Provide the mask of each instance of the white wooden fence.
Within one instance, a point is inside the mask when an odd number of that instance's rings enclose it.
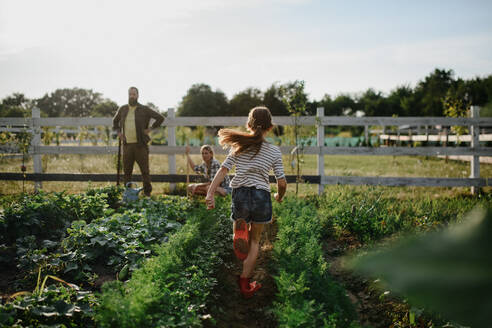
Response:
[[[318,155],[318,170],[319,192],[323,191],[324,185],[331,184],[406,186],[458,186],[471,187],[474,194],[480,187],[492,185],[488,178],[480,178],[480,156],[492,156],[492,147],[481,147],[479,141],[479,128],[492,126],[492,118],[479,118],[479,107],[472,107],[470,118],[430,117],[357,117],[324,116],[324,108],[318,108],[316,116],[305,116],[297,118],[297,124],[304,126],[312,126],[317,129],[317,146],[306,146],[299,150],[306,154]],[[467,155],[472,157],[469,178],[386,177],[334,176],[324,176],[324,155],[406,155],[439,156]],[[370,126],[386,127],[403,125],[424,126],[468,126],[470,133],[470,147],[400,147],[396,146],[386,147],[324,147],[325,133],[324,126],[364,126],[367,138]],[[52,154],[117,154],[117,146],[41,146],[41,127],[112,126],[112,118],[72,118],[68,117],[56,118],[41,118],[39,109],[34,108],[31,118],[0,118],[0,131],[10,129],[28,129],[33,135],[29,154],[33,157],[34,169],[34,178],[39,188],[42,175],[41,155]],[[176,164],[175,155],[184,153],[185,147],[176,145],[176,126],[244,126],[248,117],[175,117],[174,109],[170,108],[163,126],[167,128],[167,146],[150,146],[150,152],[156,154],[166,154],[169,158],[169,175],[174,177],[167,182],[176,182]],[[295,125],[294,118],[289,116],[278,116],[273,118],[276,125],[290,126]],[[19,180],[19,175],[0,173],[0,180],[13,179]],[[295,146],[281,146],[282,154],[290,154]],[[199,154],[199,147],[191,147],[191,153]],[[6,146],[0,146],[0,152],[8,151]],[[217,149],[216,153],[225,153],[224,149]],[[81,181],[75,177],[69,181]],[[48,175],[55,179],[54,174]]]

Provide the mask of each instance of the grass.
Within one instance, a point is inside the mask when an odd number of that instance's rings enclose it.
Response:
[[[443,159],[417,156],[325,156],[325,176],[365,176],[440,177],[456,177],[461,178],[468,177],[470,173],[470,164],[466,162],[452,161],[447,162]],[[116,155],[42,155],[43,171],[49,173],[116,173]],[[70,193],[82,192],[90,188],[107,186],[111,184],[106,182],[43,182],[43,190],[48,191],[58,191],[65,190]],[[151,174],[168,174],[168,155],[150,154],[150,168]],[[20,172],[21,159],[0,156],[0,172]],[[23,190],[23,181],[3,181],[0,185],[0,195],[15,194]],[[301,174],[310,175],[317,175],[317,158],[313,155],[306,155],[303,160]],[[177,174],[186,174],[185,155],[176,155]],[[169,193],[169,187],[168,183],[153,183],[154,194]],[[301,185],[300,194],[312,194],[317,193],[317,185]],[[482,177],[492,178],[492,165],[482,164],[480,168]],[[291,167],[289,155],[284,155],[283,160],[286,174],[295,174],[295,170]],[[466,192],[470,188],[423,188],[431,190],[444,190],[451,189],[460,192]],[[25,182],[25,192],[34,192],[34,182]],[[26,162],[27,172],[33,172],[33,162],[31,158]],[[196,164],[202,159],[197,155],[191,155]],[[410,193],[420,189],[413,187],[405,187]],[[225,159],[225,155],[217,155],[216,158],[221,162]],[[139,169],[135,163],[134,173],[139,173]],[[295,189],[292,184],[291,190]],[[184,186],[179,186],[182,190]]]

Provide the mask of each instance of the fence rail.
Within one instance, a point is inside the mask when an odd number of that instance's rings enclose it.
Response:
[[[278,125],[291,126],[295,125],[312,126],[317,129],[317,146],[308,146],[300,147],[295,150],[307,155],[318,155],[318,176],[303,176],[302,181],[319,184],[319,192],[323,191],[323,185],[333,184],[403,186],[461,186],[472,187],[472,193],[476,192],[478,187],[489,186],[488,178],[480,178],[479,156],[492,156],[492,147],[480,147],[479,128],[492,127],[492,118],[479,118],[479,107],[472,107],[471,118],[430,117],[352,117],[324,116],[324,108],[318,108],[316,116],[290,117],[274,117],[274,123]],[[324,176],[324,155],[348,155],[397,156],[408,155],[431,156],[471,156],[470,178],[391,177]],[[31,118],[0,118],[0,131],[27,131],[33,134],[29,155],[33,156],[34,174],[0,173],[0,180],[26,180],[36,181],[36,186],[41,187],[41,181],[116,181],[116,175],[106,174],[52,174],[42,173],[41,156],[55,154],[114,154],[118,151],[116,146],[41,146],[41,128],[46,127],[68,127],[97,126],[112,127],[112,118],[75,118],[71,117],[55,118],[41,118],[39,109],[34,108]],[[325,126],[365,126],[365,140],[369,140],[369,126],[381,126],[383,133],[388,126],[404,127],[409,126],[425,126],[427,132],[429,126],[469,126],[470,135],[460,136],[471,144],[467,147],[410,147],[392,146],[370,147],[324,147]],[[175,117],[174,109],[170,108],[166,119],[162,125],[167,128],[168,146],[150,146],[150,153],[167,155],[169,159],[169,175],[152,175],[153,181],[160,182],[170,182],[172,189],[175,182],[184,182],[185,176],[176,174],[175,154],[184,154],[185,147],[176,145],[176,126],[243,126],[248,117]],[[0,153],[15,152],[15,146],[0,146]],[[282,154],[291,154],[295,146],[281,146]],[[191,153],[199,155],[200,147],[191,147]],[[295,182],[295,176],[288,176],[288,182]],[[216,153],[225,154],[225,150],[217,148]],[[135,179],[141,179],[136,174]],[[488,136],[481,139],[488,140]],[[409,140],[413,140],[411,134]]]

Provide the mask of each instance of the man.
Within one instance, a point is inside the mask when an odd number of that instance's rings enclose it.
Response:
[[[164,116],[145,106],[137,102],[139,94],[137,87],[130,87],[128,91],[129,98],[128,105],[124,105],[119,108],[113,119],[113,128],[118,134],[123,143],[123,157],[124,183],[131,181],[134,163],[136,161],[140,168],[142,176],[144,192],[145,196],[150,196],[152,189],[149,168],[149,150],[148,143],[150,140],[149,134],[151,130],[159,127],[164,120]],[[150,129],[148,128],[151,117],[155,120]]]

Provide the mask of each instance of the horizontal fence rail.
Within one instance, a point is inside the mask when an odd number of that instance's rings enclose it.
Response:
[[[482,127],[492,126],[492,118],[461,118],[439,117],[355,117],[325,116],[319,119],[314,116],[302,116],[297,118],[297,124],[304,126],[313,126],[317,125],[330,126],[395,126],[412,125],[416,126],[421,125],[461,126],[478,125]],[[17,127],[21,126],[30,127],[34,125],[42,127],[67,126],[75,127],[82,126],[112,126],[112,118],[70,117],[63,117],[61,118],[0,118],[0,126],[9,127]],[[211,117],[206,116],[202,117],[167,117],[161,125],[165,127],[190,126],[244,126],[247,120],[246,116],[238,116],[234,117],[228,116]],[[288,116],[278,116],[273,118],[273,123],[277,125],[292,126],[296,124],[294,117]]]
[[[471,117],[456,118],[442,117],[359,117],[325,116],[323,108],[318,108],[316,116],[304,116],[295,118],[291,116],[274,116],[274,124],[285,126],[313,126],[317,131],[316,145],[302,146],[280,146],[283,155],[292,155],[296,151],[306,155],[318,155],[318,175],[301,176],[301,182],[318,184],[321,193],[324,185],[334,184],[399,186],[438,186],[449,187],[453,186],[472,187],[472,193],[480,187],[489,186],[488,178],[480,178],[479,156],[487,157],[492,155],[492,147],[480,147],[480,142],[488,142],[492,139],[487,135],[480,135],[479,131],[492,126],[492,118],[479,118],[477,107],[472,107]],[[22,180],[35,181],[40,188],[42,181],[116,181],[116,174],[90,174],[42,173],[41,156],[59,154],[80,154],[115,155],[119,149],[114,146],[88,146],[84,145],[72,146],[46,146],[41,143],[42,128],[51,127],[58,131],[63,127],[76,134],[81,127],[104,127],[107,132],[112,126],[112,118],[71,117],[45,118],[40,117],[39,109],[34,109],[31,118],[0,118],[0,132],[5,131],[16,133],[25,132],[32,133],[33,137],[27,156],[32,156],[34,164],[34,173],[0,173],[0,180]],[[471,156],[470,178],[395,177],[324,176],[324,157],[329,155],[398,156]],[[248,117],[175,117],[174,109],[170,108],[166,119],[162,125],[167,131],[167,145],[151,145],[149,149],[152,154],[168,155],[169,175],[152,175],[153,182],[168,182],[172,184],[186,181],[186,176],[176,174],[176,155],[184,155],[185,147],[176,145],[176,127],[185,126],[231,127],[244,125]],[[325,147],[325,126],[363,126],[365,140],[369,140],[370,131],[378,131],[380,141],[439,141],[444,143],[443,147],[417,147],[381,145],[377,147],[358,146],[352,147]],[[449,126],[467,126],[471,134],[459,136],[448,135]],[[0,145],[0,153],[19,153],[17,145]],[[467,147],[449,147],[448,143],[457,140],[467,142]],[[444,127],[445,135],[430,136],[428,131],[440,131]],[[229,151],[216,146],[215,153],[226,155]],[[200,147],[191,147],[190,154],[200,154]],[[289,183],[296,182],[296,176],[286,176]],[[191,175],[190,182],[200,181],[199,176]],[[414,130],[421,131],[419,136],[411,134]],[[140,175],[134,175],[135,180],[140,181]]]
[[[482,156],[492,156],[492,147],[479,147],[473,149],[469,147],[386,147],[325,147],[308,146],[298,149],[302,154],[309,155],[348,155],[381,156],[410,156],[414,155],[423,156],[441,156],[466,155],[471,156],[475,155]],[[37,146],[32,149],[33,153],[46,155],[63,154],[115,154],[119,148],[115,146]],[[168,155],[172,154],[181,155],[185,153],[185,146],[149,146],[150,153]],[[7,153],[18,153],[18,147],[0,146],[0,152]],[[295,147],[293,146],[280,146],[282,154],[290,154]],[[228,154],[228,150],[217,147],[214,147],[214,153],[219,154]],[[200,154],[200,147],[190,147],[190,154]]]
[[[319,175],[302,175],[299,181],[303,183],[331,185],[343,184],[344,185],[367,185],[390,186],[425,186],[429,187],[433,186],[448,187],[458,186],[465,187],[481,187],[492,186],[492,180],[488,178],[476,178],[470,179],[456,178],[400,177],[373,177],[351,176],[324,176],[322,180]],[[64,181],[95,182],[114,182],[118,180],[116,174],[80,174],[56,173],[26,174],[25,176],[21,173],[0,173],[0,180],[21,181]],[[158,182],[181,183],[187,182],[187,177],[181,174],[153,174],[151,177],[152,182]],[[189,175],[188,182],[205,182],[204,177],[199,175]],[[297,178],[295,175],[286,175],[286,179],[288,183],[295,183]],[[142,181],[141,175],[134,174],[131,179],[138,182]],[[275,176],[269,176],[270,183],[276,182]],[[228,175],[232,179],[235,175]]]

